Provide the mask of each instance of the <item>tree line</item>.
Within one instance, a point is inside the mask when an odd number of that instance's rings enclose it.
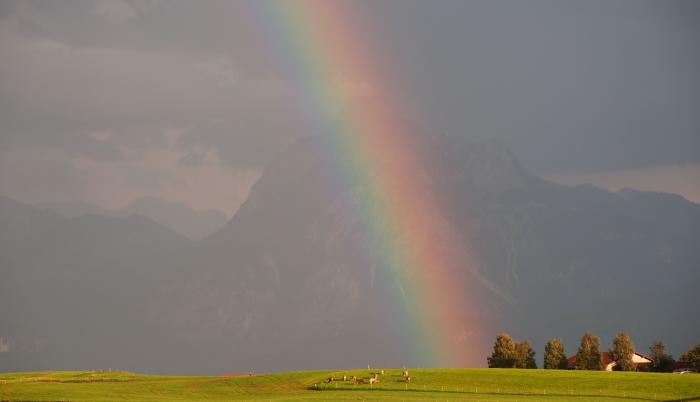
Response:
[[[533,369],[537,368],[534,351],[531,346],[529,341],[516,341],[506,333],[501,333],[496,338],[494,345],[493,353],[487,357],[488,367],[493,368],[518,368]],[[601,359],[600,338],[587,331],[582,337],[576,355],[574,369],[581,370],[604,370],[604,365]],[[622,331],[614,338],[612,346],[608,351],[610,359],[616,363],[613,369],[621,371],[636,371],[637,367],[632,359],[636,350],[629,333]],[[565,352],[563,339],[556,338],[547,340],[544,351],[544,369],[569,369],[569,362]],[[649,347],[650,371],[663,372],[671,370],[675,362],[663,341],[657,340]],[[696,372],[700,372],[700,342],[682,355],[679,361],[690,363]]]

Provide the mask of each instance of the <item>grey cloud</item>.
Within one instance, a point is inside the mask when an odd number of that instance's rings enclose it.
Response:
[[[97,161],[112,162],[121,161],[125,159],[125,155],[120,149],[102,141],[94,140],[85,140],[83,141],[77,142],[73,149],[76,152],[90,157]]]
[[[163,183],[170,175],[169,173],[160,171],[152,168],[136,167],[124,169],[123,181],[125,185],[132,189],[141,190],[145,192],[157,192],[163,188]]]
[[[178,160],[177,163],[178,166],[187,167],[194,167],[199,166],[203,163],[207,153],[197,150],[191,150]]]
[[[222,161],[230,166],[246,168],[259,166],[270,159],[295,140],[305,135],[305,125],[303,119],[292,111],[288,110],[271,113],[276,118],[271,118],[264,113],[238,113],[224,120],[211,121],[194,127],[184,133],[178,141],[178,146],[185,149],[191,149],[197,147],[214,150]],[[180,162],[189,163],[200,162],[204,159],[196,153],[190,155]]]
[[[0,18],[12,19],[17,22],[22,33],[29,36],[50,38],[72,46],[102,48],[116,48],[149,51],[161,51],[165,49],[175,49],[203,54],[216,53],[236,56],[239,68],[252,75],[269,75],[274,69],[268,63],[256,42],[260,41],[251,13],[255,5],[247,2],[214,0],[203,3],[177,0],[173,1],[137,1],[121,0],[103,1],[67,0],[59,3],[36,1],[8,1],[1,7]]]
[[[287,83],[278,80],[240,78],[235,61],[224,54],[209,54],[205,56],[177,51],[152,51],[106,48],[78,48],[51,40],[31,38],[18,34],[12,23],[0,21],[0,29],[4,35],[0,41],[0,50],[9,60],[0,71],[0,119],[3,123],[0,133],[0,143],[6,148],[21,147],[56,148],[106,161],[120,160],[124,151],[131,149],[166,148],[171,144],[165,132],[171,128],[212,126],[209,122],[225,119],[229,122],[220,134],[214,134],[211,128],[205,130],[199,139],[190,132],[188,142],[214,148],[231,165],[258,166],[292,139],[298,137],[301,125],[296,123],[294,99]],[[108,136],[99,142],[92,137],[95,133]]]

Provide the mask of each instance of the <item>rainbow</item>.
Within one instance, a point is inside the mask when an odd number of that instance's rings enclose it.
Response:
[[[390,88],[382,87],[386,81],[380,72],[381,54],[359,40],[355,30],[361,26],[353,21],[353,11],[345,8],[350,2],[305,0],[301,1],[254,2],[254,19],[268,30],[278,61],[302,84],[300,100],[322,126],[314,129],[332,134],[339,167],[343,174],[362,184],[372,200],[361,208],[374,244],[381,245],[377,251],[386,269],[385,292],[390,309],[408,335],[402,341],[418,353],[421,366],[462,367],[466,365],[483,365],[479,325],[470,293],[465,287],[464,267],[473,265],[470,253],[465,251],[464,240],[453,230],[443,211],[437,190],[431,187],[420,147],[408,140],[405,134],[410,128],[405,125],[397,109],[398,103],[389,98],[376,96],[356,96],[357,88],[369,88],[378,93],[391,94]]]

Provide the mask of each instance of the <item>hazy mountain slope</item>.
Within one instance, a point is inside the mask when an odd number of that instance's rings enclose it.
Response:
[[[168,331],[151,312],[149,304],[163,281],[176,275],[181,254],[187,254],[191,246],[190,241],[149,219],[139,216],[115,218],[90,215],[69,219],[25,205],[22,209],[32,217],[19,226],[29,233],[22,237],[22,248],[3,261],[0,273],[3,279],[0,284],[0,333],[10,349],[0,354],[0,369],[11,370],[128,367],[157,370],[162,364]],[[3,222],[15,215],[16,211],[4,209],[0,215]],[[39,230],[34,222],[48,221],[47,214],[51,224],[42,224]]]
[[[126,207],[119,211],[121,215],[137,214],[147,216],[164,225],[194,240],[199,240],[209,235],[224,225],[228,219],[225,213],[217,209],[197,210],[188,207],[182,203],[164,200],[157,197],[142,197],[136,199]]]
[[[564,337],[572,354],[579,335],[586,330],[591,330],[602,336],[606,344],[621,330],[629,330],[643,352],[654,339],[664,339],[676,354],[695,342],[700,334],[700,325],[687,318],[697,315],[700,298],[695,290],[700,280],[696,265],[700,258],[698,243],[700,224],[700,207],[681,199],[656,205],[653,218],[641,210],[638,202],[589,186],[566,188],[545,184],[499,197],[472,216],[478,228],[470,237],[477,245],[493,280],[502,284],[517,301],[503,327],[517,336],[530,338],[539,346],[548,338],[555,335]],[[687,226],[677,226],[672,216],[684,209]]]
[[[42,232],[59,222],[63,220],[60,215],[52,211],[41,210],[6,197],[0,196],[0,259],[3,267],[7,267],[10,261],[18,255],[25,253],[26,244],[25,239],[29,236]]]
[[[72,218],[87,215],[97,215],[110,216],[115,215],[115,211],[109,210],[87,202],[76,200],[71,201],[57,202],[49,202],[35,203],[34,206],[41,209],[46,209],[54,211],[65,217]]]

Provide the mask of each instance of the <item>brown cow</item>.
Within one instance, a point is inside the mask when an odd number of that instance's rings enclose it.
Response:
[[[357,379],[356,382],[358,384],[363,384],[365,383],[363,379]]]

